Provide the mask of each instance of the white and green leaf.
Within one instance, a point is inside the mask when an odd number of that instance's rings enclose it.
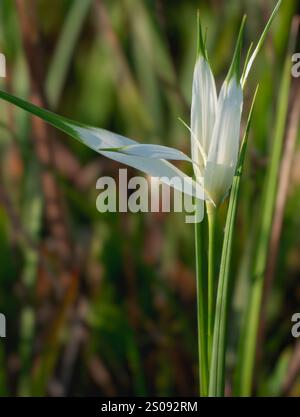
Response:
[[[19,107],[32,114],[39,117],[53,126],[81,142],[95,151],[115,161],[125,164],[141,171],[148,175],[161,178],[162,181],[180,191],[191,196],[199,198],[204,198],[204,191],[200,184],[195,181],[168,161],[166,160],[179,160],[193,162],[190,158],[180,151],[175,149],[157,145],[143,145],[131,139],[100,128],[90,127],[68,119],[49,111],[39,107],[3,91],[0,91],[0,98]],[[180,181],[171,181],[175,178],[182,180]]]

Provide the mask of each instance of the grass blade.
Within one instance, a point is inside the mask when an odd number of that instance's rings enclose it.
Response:
[[[245,325],[245,333],[242,340],[237,377],[238,385],[237,383],[238,395],[245,396],[250,396],[252,387],[253,373],[257,340],[257,336],[264,282],[264,276],[267,259],[272,220],[276,196],[279,169],[287,116],[291,78],[291,51],[294,51],[295,35],[291,36],[291,45],[287,55],[280,87],[272,152],[268,171],[265,179],[261,215],[261,222],[254,263],[248,308],[247,309]]]
[[[68,15],[65,22],[55,50],[47,76],[45,88],[47,97],[51,108],[55,108],[57,106],[69,66],[83,23],[91,5],[91,0],[75,0],[72,4]]]
[[[229,283],[230,277],[229,275],[232,250],[234,227],[236,216],[240,184],[246,152],[249,133],[257,90],[256,90],[249,115],[240,153],[238,165],[231,192],[224,237],[221,262],[217,298],[212,353],[210,372],[209,392],[209,396],[215,397],[224,396],[225,376],[225,359],[227,315],[229,296]]]
[[[207,302],[206,298],[207,290],[207,284],[203,261],[205,259],[203,242],[204,226],[204,222],[195,224],[195,237],[196,259],[196,271],[197,293],[197,309],[198,331],[198,354],[199,368],[200,390],[200,397],[208,397],[208,356],[207,345],[208,331]]]
[[[281,5],[282,1],[283,0],[279,0],[274,9],[268,21],[262,34],[254,51],[250,58],[244,71],[244,73],[241,82],[243,88],[247,80],[249,73],[254,62],[263,45],[265,39],[267,35],[271,25]]]

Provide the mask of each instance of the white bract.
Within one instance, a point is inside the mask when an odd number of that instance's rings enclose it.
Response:
[[[218,100],[216,90],[215,81],[208,62],[204,56],[199,56],[196,65],[194,73],[192,106],[191,113],[191,138],[192,158],[196,163],[194,166],[194,170],[197,181],[203,185],[207,194],[214,204],[217,205],[221,202],[231,186],[237,163],[239,147],[240,126],[243,103],[243,97],[242,88],[238,77],[234,74],[230,79],[226,79],[221,89]]]
[[[251,68],[262,45],[271,24],[281,4],[279,0],[252,55],[248,52],[242,76],[240,78],[240,61],[242,38],[245,20],[243,19],[232,64],[218,98],[214,78],[208,61],[206,48],[202,36],[200,21],[198,21],[199,35],[198,55],[194,72],[191,118],[191,127],[187,127],[191,133],[191,158],[178,150],[165,146],[150,144],[140,144],[133,140],[106,130],[85,126],[38,107],[5,92],[0,90],[1,98],[39,117],[78,140],[97,152],[107,157],[135,168],[153,177],[158,177],[164,182],[190,196],[196,197],[200,200],[210,200],[216,207],[222,202],[231,187],[238,159],[240,126],[243,103],[242,89],[245,84]],[[196,180],[188,176],[168,161],[179,160],[192,163]]]
[[[165,181],[174,187],[173,182],[168,182],[176,176],[189,181],[190,187],[180,189],[182,191],[203,200],[210,200],[216,207],[220,204],[231,186],[237,163],[239,148],[240,125],[243,103],[242,88],[239,73],[242,38],[245,19],[243,19],[233,60],[229,73],[222,87],[218,99],[214,78],[208,62],[206,49],[203,41],[200,22],[198,23],[199,31],[199,41],[198,56],[194,72],[191,114],[191,128],[187,127],[191,133],[191,158],[180,151],[166,146],[147,144],[141,144],[116,134],[100,129],[89,129],[76,127],[76,132],[86,144],[106,156],[134,167],[152,176],[160,177],[165,176]],[[184,174],[167,160],[180,160],[189,162],[193,164],[196,182]]]

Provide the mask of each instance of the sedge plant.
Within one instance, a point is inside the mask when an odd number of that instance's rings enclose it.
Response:
[[[157,177],[176,189],[196,198],[196,210],[200,210],[201,204],[205,202],[208,222],[208,243],[204,239],[204,223],[195,224],[197,296],[198,337],[200,392],[200,396],[224,396],[225,365],[229,272],[234,228],[241,175],[244,161],[254,101],[251,108],[241,147],[240,143],[240,130],[243,105],[243,91],[252,66],[281,3],[281,0],[277,4],[253,53],[250,46],[243,68],[241,62],[243,37],[245,25],[245,16],[242,21],[231,65],[226,78],[218,95],[198,14],[198,48],[193,80],[191,115],[191,127],[187,126],[191,136],[191,157],[178,150],[161,145],[143,144],[104,129],[87,126],[48,111],[1,90],[0,98],[40,118],[104,156],[137,169],[151,176]],[[215,270],[215,229],[218,209],[230,193],[230,197],[219,270]],[[190,177],[169,161],[187,161],[192,164],[194,171],[194,178]],[[182,188],[182,182],[171,181],[177,177],[190,186]],[[206,247],[208,249],[207,268],[204,267]]]

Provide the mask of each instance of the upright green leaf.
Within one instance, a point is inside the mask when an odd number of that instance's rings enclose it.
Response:
[[[213,397],[224,396],[225,376],[225,364],[226,342],[227,320],[228,315],[227,313],[229,301],[230,269],[230,263],[231,259],[233,238],[240,184],[247,146],[249,132],[252,119],[253,111],[257,90],[256,90],[249,115],[246,128],[240,153],[238,165],[231,192],[224,237],[221,261],[217,297],[215,322],[214,329],[212,353],[210,372],[209,395]]]
[[[241,81],[242,86],[244,86],[247,80],[250,71],[255,60],[263,45],[265,39],[267,35],[272,23],[278,12],[282,2],[282,0],[279,0],[274,9],[268,21],[262,34],[254,51],[249,59],[247,59],[247,64],[245,67]]]
[[[91,0],[76,0],[72,2],[71,7],[66,19],[56,47],[51,62],[46,81],[45,89],[48,100],[52,108],[56,108],[62,90],[73,53],[84,21],[91,5]]]
[[[257,341],[257,336],[264,282],[264,276],[267,259],[269,240],[271,231],[273,214],[276,196],[278,176],[285,130],[288,108],[291,77],[291,54],[294,49],[295,35],[293,34],[291,38],[291,43],[285,63],[280,87],[274,134],[273,135],[271,157],[264,185],[263,198],[261,210],[261,220],[254,264],[248,305],[245,324],[245,330],[243,334],[238,368],[237,385],[236,387],[238,395],[245,396],[250,396],[252,387],[253,374]]]

